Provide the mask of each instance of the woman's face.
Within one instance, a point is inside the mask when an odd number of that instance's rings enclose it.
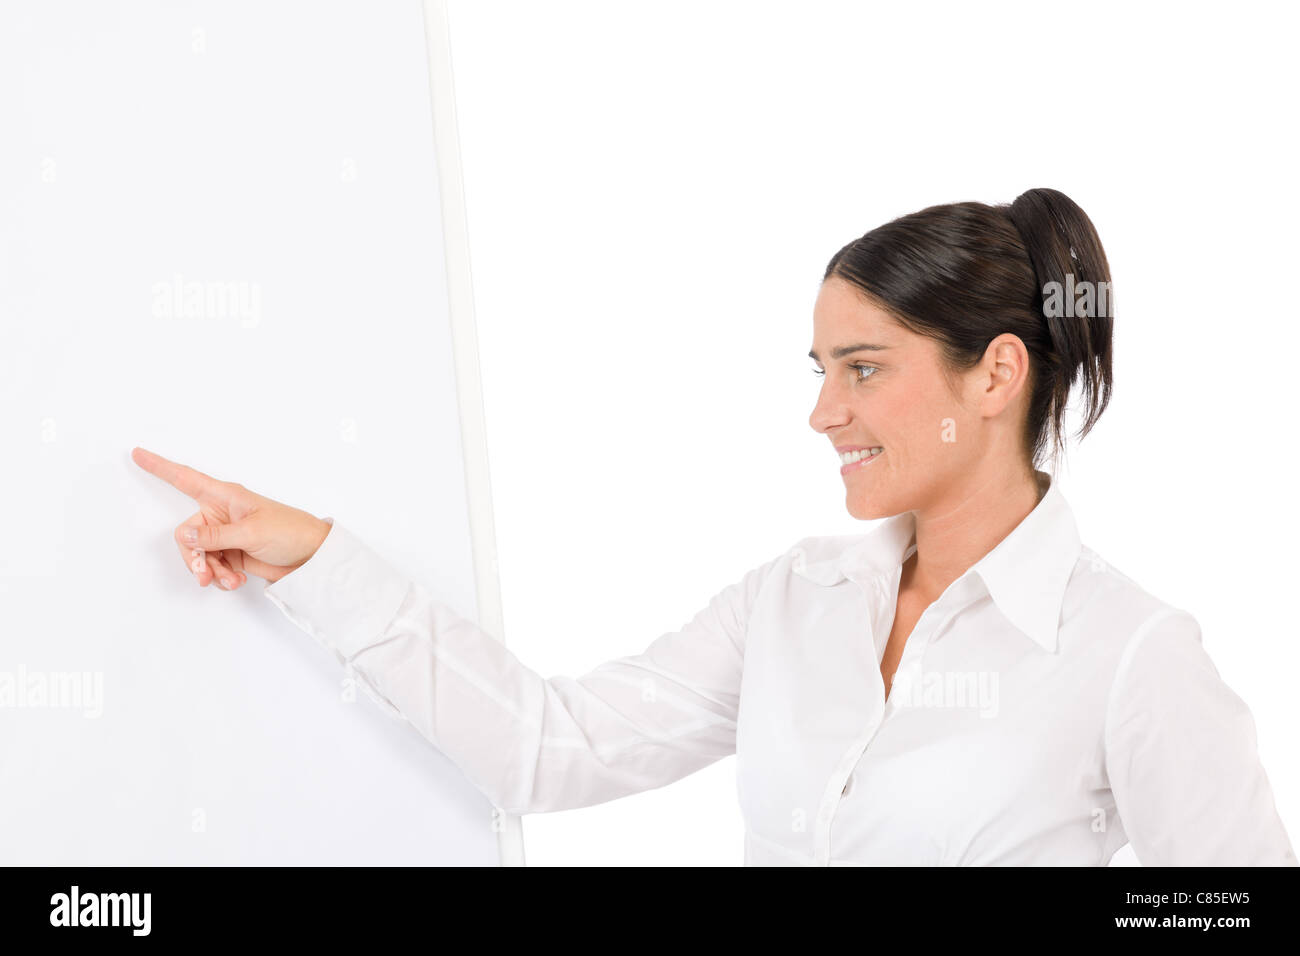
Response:
[[[814,307],[814,338],[811,356],[825,375],[809,424],[840,452],[877,447],[884,449],[874,457],[840,466],[848,511],[857,519],[871,519],[935,507],[945,510],[963,485],[980,475],[980,448],[988,449],[989,432],[987,390],[981,395],[984,365],[965,375],[953,375],[956,397],[942,374],[938,342],[909,331],[844,280],[833,276],[823,283]]]

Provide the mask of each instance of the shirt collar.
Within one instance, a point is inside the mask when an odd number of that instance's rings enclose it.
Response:
[[[1001,612],[1020,630],[1049,652],[1056,652],[1060,613],[1065,591],[1082,546],[1072,511],[1051,474],[1036,471],[1039,486],[1046,489],[1040,501],[1013,531],[958,579],[970,577],[980,580]],[[796,545],[794,571],[812,582],[828,587],[846,579],[861,582],[893,576],[914,546],[915,518],[910,511],[884,519],[878,526],[837,553],[808,564],[808,549]]]

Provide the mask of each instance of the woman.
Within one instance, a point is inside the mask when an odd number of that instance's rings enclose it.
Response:
[[[202,587],[217,579],[239,588],[251,573],[269,581],[265,593],[291,620],[337,654],[381,706],[406,718],[500,808],[520,814],[586,806],[661,786],[735,752],[748,864],[1104,864],[1129,840],[1143,864],[1297,864],[1257,753],[1253,721],[1245,704],[1221,680],[1202,646],[1196,619],[1148,594],[1081,543],[1070,508],[1040,461],[1059,452],[1066,399],[1080,381],[1086,435],[1106,406],[1112,387],[1108,264],[1094,227],[1082,210],[1058,190],[1032,189],[1006,207],[967,202],[935,206],[882,225],[838,251],[827,267],[814,310],[813,358],[824,380],[810,422],[840,456],[848,510],[857,519],[887,519],[865,535],[806,537],[721,591],[682,630],[661,635],[641,654],[608,662],[580,678],[541,678],[498,642],[409,580],[344,528],[136,448],[135,461],[197,500],[202,508],[176,530],[177,545]]]

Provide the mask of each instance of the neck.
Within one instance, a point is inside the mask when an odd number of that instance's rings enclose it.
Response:
[[[934,504],[914,512],[917,552],[905,563],[901,586],[926,597],[928,604],[936,600],[946,588],[1013,531],[1037,505],[1040,495],[1036,476],[1033,471],[1005,470],[984,473],[954,489]]]

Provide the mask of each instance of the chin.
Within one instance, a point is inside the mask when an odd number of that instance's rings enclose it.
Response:
[[[890,516],[893,512],[883,509],[878,504],[850,497],[846,502],[848,511],[853,518],[860,520],[872,520]]]
[[[881,482],[878,487],[859,488],[849,491],[846,497],[846,506],[849,513],[856,519],[866,521],[890,517],[912,509],[917,502],[914,496],[889,493],[892,485]]]

